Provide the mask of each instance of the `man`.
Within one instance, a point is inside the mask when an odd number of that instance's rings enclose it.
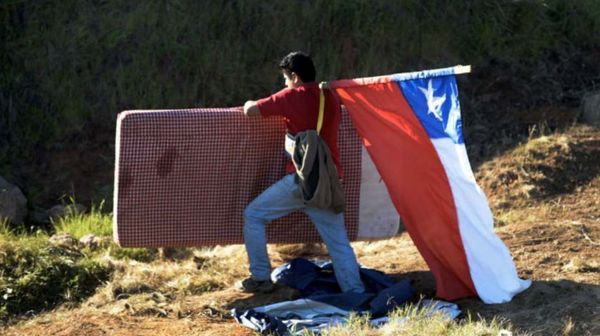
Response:
[[[339,286],[345,292],[364,293],[364,287],[360,279],[359,268],[354,252],[349,242],[345,228],[343,213],[336,213],[332,210],[306,206],[300,188],[295,179],[295,168],[290,160],[286,168],[287,175],[266,190],[248,205],[245,211],[244,239],[249,260],[251,277],[241,282],[243,291],[265,293],[273,290],[274,286],[270,279],[271,267],[267,252],[265,227],[268,222],[284,216],[296,210],[300,210],[306,213],[315,225],[329,252]],[[286,88],[268,97],[255,101],[247,101],[244,106],[244,113],[249,117],[259,116],[266,117],[278,115],[283,117],[289,134],[294,135],[300,132],[316,128],[319,111],[320,90],[315,80],[316,72],[311,58],[303,52],[293,52],[283,58],[279,65],[285,81]],[[340,176],[342,174],[337,143],[337,136],[341,115],[340,105],[335,94],[325,89],[325,104],[322,129],[320,135],[329,148],[331,156]]]

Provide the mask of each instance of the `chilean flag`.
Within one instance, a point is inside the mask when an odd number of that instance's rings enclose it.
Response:
[[[462,132],[462,123],[455,74],[470,72],[470,67],[457,66],[448,68],[349,80],[340,80],[327,83],[338,95],[348,111],[362,141],[385,183],[393,203],[402,219],[407,231],[430,268],[436,280],[437,296],[447,300],[478,296],[486,303],[503,303],[530,286],[532,281],[519,279],[509,251],[494,231],[492,214],[484,194],[476,183],[467,155]]]

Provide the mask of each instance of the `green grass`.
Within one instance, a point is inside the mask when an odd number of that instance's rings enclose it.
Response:
[[[93,206],[89,212],[85,213],[70,212],[64,217],[59,218],[54,225],[56,233],[66,233],[78,240],[82,237],[89,234],[93,234],[100,237],[112,237],[112,214],[103,212],[104,204],[104,200],[97,206]],[[114,244],[108,244],[108,255],[116,259],[133,260],[143,262],[150,262],[156,259],[159,251],[155,248],[122,248]]]
[[[113,244],[110,247],[108,252],[110,256],[116,259],[127,260],[133,260],[146,263],[151,262],[157,258],[158,254],[158,250],[155,248],[122,248],[117,246]]]
[[[68,233],[76,239],[79,239],[87,234],[93,234],[101,237],[112,235],[112,214],[107,214],[102,212],[104,204],[102,201],[99,206],[92,206],[90,213],[69,213],[64,217],[60,218],[55,224],[56,233]]]
[[[75,249],[70,249],[54,246],[48,242],[48,236],[44,234],[27,235],[2,232],[0,236],[0,320],[5,320],[17,315],[50,309],[61,303],[71,303],[76,304],[94,292],[96,287],[108,279],[111,271],[108,265],[92,258]]]
[[[356,336],[360,335],[371,336],[404,335],[460,336],[489,335],[512,335],[512,329],[510,324],[496,320],[487,321],[483,319],[476,319],[469,315],[465,318],[461,320],[450,320],[442,314],[435,312],[427,308],[421,308],[414,305],[407,305],[392,312],[388,323],[380,327],[376,327],[370,326],[368,316],[351,315],[346,324],[329,328],[321,334],[325,336]],[[313,336],[316,334],[309,332],[304,333],[308,336]]]
[[[14,233],[12,228],[10,227],[8,219],[2,218],[0,216],[0,236],[10,236]]]

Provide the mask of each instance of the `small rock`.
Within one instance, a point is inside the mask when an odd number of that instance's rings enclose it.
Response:
[[[73,236],[68,233],[58,233],[56,234],[55,234],[49,238],[49,242],[54,245],[62,247],[69,248],[76,246],[78,242]]]
[[[14,224],[22,224],[27,212],[27,200],[21,190],[16,186],[9,183],[0,176],[0,221],[5,219]]]
[[[62,205],[55,205],[47,211],[47,213],[50,219],[54,221],[62,217],[64,217],[63,216],[65,212],[65,207]]]
[[[76,204],[70,204],[65,206],[63,205],[56,205],[51,208],[47,211],[49,217],[53,222],[59,219],[69,215],[78,214],[82,213],[86,211],[86,207],[80,204],[74,203]]]
[[[596,126],[600,126],[600,90],[595,92],[591,92],[584,95],[582,100],[583,116],[584,121],[592,125]]]
[[[79,242],[84,246],[93,249],[95,249],[101,246],[103,242],[101,238],[93,234],[87,234],[80,238]]]

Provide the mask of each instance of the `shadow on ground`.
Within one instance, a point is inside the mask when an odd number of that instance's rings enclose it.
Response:
[[[493,305],[487,305],[476,299],[465,299],[457,302],[465,313],[475,317],[479,315],[489,320],[494,316],[509,320],[516,329],[532,334],[558,334],[581,335],[600,335],[600,286],[596,285],[576,282],[568,280],[552,280],[550,281],[534,281],[530,288],[516,297],[509,303]]]
[[[463,299],[456,302],[463,311],[463,318],[470,316],[475,319],[484,318],[489,321],[495,317],[507,320],[519,331],[534,335],[559,334],[580,335],[600,335],[600,286],[567,280],[534,281],[529,289],[513,298],[511,302],[503,304],[485,304],[480,300],[476,298]],[[417,292],[427,298],[434,297],[435,287],[435,280],[430,272],[421,271],[394,275],[394,278],[399,279],[405,277],[410,278]]]

